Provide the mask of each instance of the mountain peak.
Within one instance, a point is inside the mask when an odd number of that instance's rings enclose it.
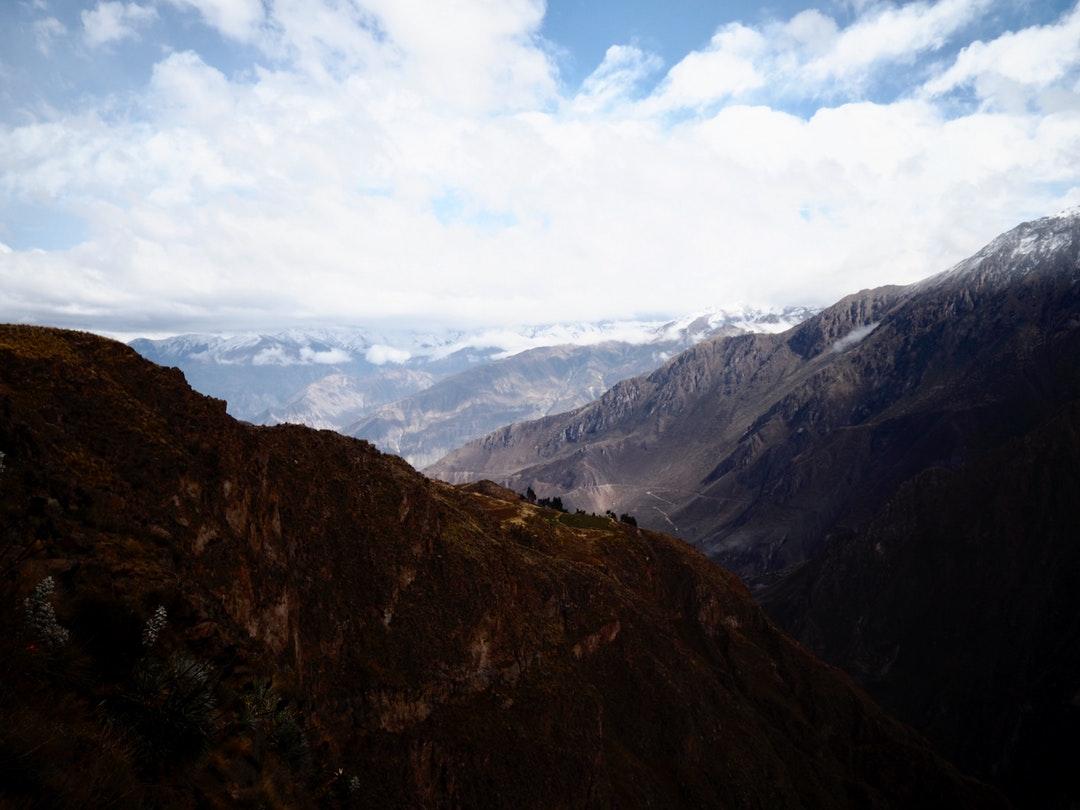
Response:
[[[1076,273],[1080,268],[1078,249],[1080,245],[1080,206],[1064,210],[1054,215],[1022,223],[997,237],[972,256],[944,272],[931,277],[914,286],[914,290],[927,289],[950,284],[961,284],[966,287],[990,285],[996,288],[1036,273],[1041,274],[1069,272]]]

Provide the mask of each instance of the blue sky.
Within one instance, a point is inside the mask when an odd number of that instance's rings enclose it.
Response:
[[[705,305],[823,303],[860,286],[919,278],[948,266],[1014,222],[1080,201],[1080,13],[1075,4],[1040,0],[923,0],[919,2],[739,3],[554,0],[445,0],[10,0],[0,6],[0,318],[130,331],[375,321],[478,324],[626,317],[646,311],[679,314]]]
[[[122,47],[88,48],[66,35],[54,35],[52,46],[41,47],[50,37],[41,31],[41,19],[57,19],[70,33],[82,28],[80,15],[95,5],[84,0],[47,0],[47,4],[25,0],[9,0],[0,6],[0,63],[4,64],[2,120],[21,121],[44,105],[67,107],[87,97],[138,91],[165,49],[196,51],[209,64],[231,76],[243,76],[257,64],[274,63],[264,52],[224,35],[184,7],[166,3],[154,4],[156,19],[142,29],[138,38],[125,39]],[[621,0],[612,3],[595,0],[549,0],[539,34],[549,44],[563,83],[571,93],[601,62],[611,44],[633,43],[659,56],[667,66],[676,63],[688,53],[705,46],[718,27],[731,22],[758,23],[787,18],[818,5],[801,2],[709,2],[705,0]],[[985,14],[969,22],[970,38],[1053,21],[1072,5],[1058,0],[1006,0],[992,4]],[[836,20],[849,23],[856,15],[854,4],[836,2],[823,5]],[[959,38],[943,46],[935,58],[951,56],[964,44]],[[903,81],[882,90],[894,94],[904,89]],[[664,74],[658,70],[653,79],[658,82]]]

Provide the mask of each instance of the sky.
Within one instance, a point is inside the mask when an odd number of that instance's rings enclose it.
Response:
[[[0,319],[132,334],[370,324],[407,328],[470,327],[675,315],[716,307],[824,305],[866,286],[911,282],[947,268],[1013,225],[1080,203],[1080,4],[1038,0],[836,1],[820,4],[626,0],[5,0],[0,3]]]

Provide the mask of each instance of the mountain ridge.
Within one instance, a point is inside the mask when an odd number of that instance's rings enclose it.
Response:
[[[84,804],[218,806],[233,804],[534,807],[564,805],[791,807],[1007,806],[993,790],[962,777],[910,730],[887,717],[838,671],[822,664],[775,628],[736,579],[675,539],[614,522],[541,510],[490,484],[458,489],[422,477],[400,460],[347,437],[297,426],[256,427],[228,418],[223,402],[193,393],[180,371],[154,366],[126,347],[84,333],[0,326],[0,444],[5,454],[0,499],[5,529],[0,586],[0,714],[0,790],[19,803],[46,795]],[[208,722],[205,753],[180,748],[176,734],[161,735],[156,683],[141,675],[154,655],[211,668],[218,720]],[[64,655],[44,653],[17,606],[54,582],[49,613]],[[249,715],[268,688],[274,713]],[[143,747],[154,738],[170,752],[165,760]],[[160,615],[159,629],[147,637],[148,617]]]
[[[817,653],[851,673],[882,703],[929,736],[946,756],[1006,789],[1019,806],[1069,808],[1080,798],[1073,762],[1080,753],[1077,665],[1071,650],[1080,646],[1075,504],[1080,501],[1080,423],[1080,216],[1073,213],[1021,224],[943,273],[909,287],[865,291],[838,302],[784,335],[728,338],[698,345],[652,375],[623,383],[589,407],[548,421],[509,426],[454,453],[428,471],[459,481],[486,473],[517,490],[531,485],[540,497],[560,496],[568,506],[631,512],[644,526],[668,527],[744,577],[771,615]]]
[[[1054,292],[1053,274],[1029,269],[1009,275],[1004,268],[1034,228],[1061,242],[1048,254],[1021,253],[1030,262],[1059,262],[1075,271],[1075,257],[1065,255],[1076,243],[1077,218],[1049,218],[1019,226],[968,260],[931,279],[908,287],[886,287],[849,296],[780,336],[721,338],[696,346],[650,375],[619,384],[595,403],[560,417],[506,427],[461,448],[425,471],[454,482],[490,476],[519,490],[531,485],[540,496],[558,495],[581,508],[635,512],[651,527],[669,526],[748,576],[763,574],[803,561],[830,520],[845,519],[832,504],[845,494],[828,489],[825,468],[788,467],[819,434],[843,453],[840,442],[876,441],[891,449],[892,467],[872,464],[870,444],[858,453],[864,497],[851,499],[869,508],[921,461],[909,458],[897,431],[905,420],[930,420],[922,429],[911,425],[916,437],[927,428],[955,432],[950,441],[959,452],[973,429],[959,424],[949,427],[946,388],[968,386],[976,400],[975,385],[995,386],[983,361],[995,352],[1013,352],[1013,369],[1027,350],[1010,316],[1009,278],[1032,289],[1034,295],[1069,296],[1069,291]],[[976,301],[986,304],[1004,336],[980,346],[970,336],[981,314]],[[761,510],[763,502],[775,513],[774,529],[750,518],[746,508]],[[800,502],[798,475],[813,475],[817,489]],[[935,449],[924,441],[926,454],[947,457],[946,443]],[[758,487],[774,473],[781,476],[762,493]],[[962,373],[948,367],[952,357],[965,366]],[[663,456],[665,443],[675,455]],[[661,498],[675,509],[661,508]]]
[[[709,336],[750,330],[779,331],[813,311],[803,306],[768,310],[745,307],[733,310],[711,310],[668,321],[610,321],[474,331],[377,333],[372,330],[333,328],[227,335],[185,335],[159,341],[137,340],[129,344],[154,362],[181,367],[198,390],[228,400],[230,414],[258,424],[296,423],[358,435],[421,466],[480,434],[507,422],[572,408],[588,402],[617,380],[653,369],[668,357]]]

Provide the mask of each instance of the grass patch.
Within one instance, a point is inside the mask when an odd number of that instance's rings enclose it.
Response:
[[[599,529],[610,530],[612,527],[612,522],[608,517],[591,514],[581,514],[561,513],[558,518],[558,522],[569,527],[581,529]]]

